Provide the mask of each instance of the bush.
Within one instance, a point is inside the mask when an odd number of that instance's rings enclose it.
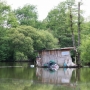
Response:
[[[25,53],[22,52],[16,52],[15,55],[15,60],[17,61],[28,60],[27,56],[23,54]]]

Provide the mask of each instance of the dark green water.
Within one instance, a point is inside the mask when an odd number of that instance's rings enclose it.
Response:
[[[32,68],[30,67],[31,63],[0,63],[0,90],[90,90],[90,68],[71,69],[65,69],[61,68],[57,71],[53,72],[46,69],[40,68],[35,68],[37,67]]]

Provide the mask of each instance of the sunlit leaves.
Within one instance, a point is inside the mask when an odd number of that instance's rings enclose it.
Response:
[[[37,19],[37,14],[36,7],[33,5],[25,5],[24,7],[16,9],[15,12],[16,15],[18,20],[19,21],[21,25],[29,25],[34,27]]]
[[[89,56],[90,52],[90,22],[84,22],[81,27],[82,28],[81,31],[81,43],[80,47],[81,53],[81,61],[82,59],[84,63],[89,63],[90,61],[90,54]]]
[[[42,30],[38,30],[30,26],[18,26],[20,27],[10,29],[8,32],[8,35],[10,44],[11,50],[12,51],[15,58],[13,59],[20,60],[21,60],[21,57],[23,61],[24,60],[27,58],[27,59],[31,59],[34,55],[35,58],[34,53],[35,55],[34,51],[36,51],[40,50],[44,48],[49,49],[58,47],[57,46],[58,40],[55,38],[54,38],[52,34],[47,31]]]
[[[0,1],[0,26],[4,24],[4,22],[7,18],[8,14],[10,10],[10,6],[9,6],[4,2]]]
[[[18,20],[13,12],[10,12],[8,15],[7,21],[7,25],[9,28],[13,27],[17,27],[19,25],[19,21]]]
[[[9,33],[9,37],[10,39],[9,40],[10,40],[10,45],[11,45],[12,50],[14,51],[15,54],[14,55],[16,55],[15,57],[17,57],[19,55],[20,56],[21,55],[22,57],[24,57],[25,54],[25,57],[28,57],[28,55],[30,55],[30,53],[32,53],[33,52],[33,45],[32,44],[33,44],[33,42],[31,38],[27,36],[24,35],[23,33],[21,33],[18,31],[18,28],[17,29],[12,29],[8,32]],[[20,57],[19,57],[20,58]],[[24,59],[24,58],[23,58]],[[26,59],[26,58],[25,58]]]
[[[8,30],[2,27],[0,27],[0,61],[5,61],[9,56],[9,50],[10,48],[8,43],[9,39],[8,39],[6,31]]]
[[[90,36],[89,36],[85,39],[83,39],[80,47],[81,53],[81,59],[82,59],[84,63],[86,63],[90,62]]]
[[[28,60],[27,56],[23,54],[25,53],[21,52],[17,52],[19,51],[15,52],[15,58],[14,56],[15,60],[19,61],[17,60],[21,61],[24,60]]]
[[[68,0],[67,0],[63,2],[62,2],[57,6],[49,12],[46,18],[47,27],[46,25],[46,27],[52,32],[54,36],[58,38],[59,42],[59,44],[61,47],[65,47],[72,46],[72,41],[71,30],[72,32],[71,27],[71,22],[72,24],[72,26],[73,32],[75,28],[73,28],[77,26],[73,24],[75,21],[76,20],[73,16],[74,11],[71,11],[70,13],[69,6],[70,6],[72,10],[72,6],[76,5],[75,4],[75,1],[69,0],[69,4],[68,5]],[[70,14],[71,13],[73,18],[72,19],[72,23],[70,20],[71,18],[70,19]],[[69,43],[69,44],[66,43],[70,42]]]

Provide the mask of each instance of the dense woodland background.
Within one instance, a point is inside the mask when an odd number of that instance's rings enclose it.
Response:
[[[67,0],[65,1],[60,3],[49,12],[47,16],[43,21],[39,21],[38,18],[38,14],[37,7],[33,5],[28,4],[23,6],[22,8],[19,8],[15,10],[11,10],[13,9],[3,1],[0,1],[0,61],[19,61],[34,60],[37,54],[37,51],[44,49],[60,48],[65,47],[71,47],[73,46],[77,48],[78,52],[80,52],[81,56],[81,59],[83,63],[89,63],[90,55],[90,33],[90,19],[89,17],[87,21],[83,16],[84,11],[80,10],[80,20],[78,23],[78,5],[75,4],[75,0]],[[78,34],[80,34],[80,46],[78,46]],[[80,32],[78,32],[78,24],[80,24]]]

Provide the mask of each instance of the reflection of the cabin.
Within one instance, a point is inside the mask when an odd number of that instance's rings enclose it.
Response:
[[[39,81],[43,83],[56,84],[70,84],[71,76],[72,78],[72,73],[74,69],[70,68],[65,69],[67,68],[61,68],[56,71],[50,71],[45,68],[37,68],[36,70],[36,74],[38,78]]]

